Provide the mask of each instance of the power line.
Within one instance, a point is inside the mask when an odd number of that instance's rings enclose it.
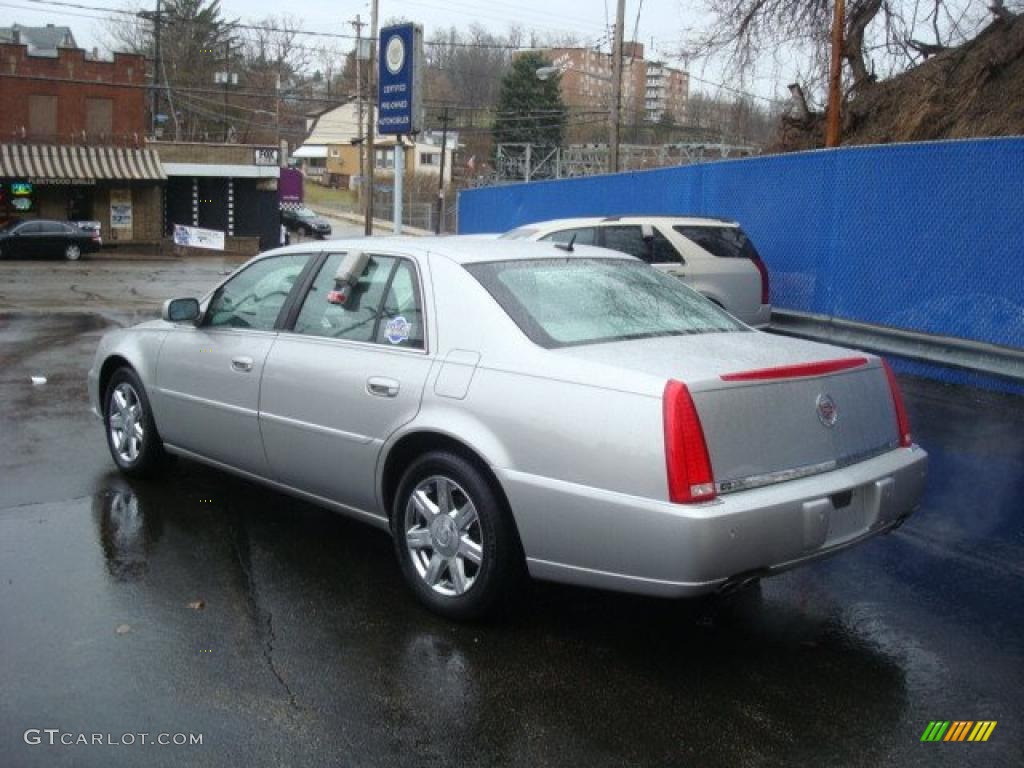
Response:
[[[315,37],[348,40],[357,40],[356,35],[342,33],[236,22],[223,22],[226,28],[300,35]],[[38,5],[94,11],[112,14],[117,14],[138,19],[137,13],[129,10],[78,3],[65,0],[21,0]],[[521,44],[429,40],[424,42],[424,46],[443,46],[465,48],[480,48],[500,50],[529,50],[535,47]],[[165,15],[164,19],[166,24],[199,24],[197,20]]]

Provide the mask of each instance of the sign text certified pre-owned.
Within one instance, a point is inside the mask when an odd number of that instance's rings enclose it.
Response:
[[[382,134],[410,134],[419,131],[419,76],[421,56],[419,52],[422,45],[422,29],[416,25],[402,24],[381,29],[379,42],[380,58],[378,70],[378,131]]]

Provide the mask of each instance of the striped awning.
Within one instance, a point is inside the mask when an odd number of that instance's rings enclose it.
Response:
[[[167,177],[155,151],[104,147],[0,144],[0,178],[83,181],[104,180],[165,180]]]

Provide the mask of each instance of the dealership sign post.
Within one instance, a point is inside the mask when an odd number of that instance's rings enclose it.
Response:
[[[422,97],[421,78],[423,55],[423,34],[421,25],[407,23],[383,28],[380,33],[378,63],[378,119],[377,130],[380,135],[393,135],[395,139],[393,222],[395,234],[401,233],[404,166],[404,148],[401,136],[417,134],[421,128],[422,111],[421,102]],[[375,163],[376,154],[374,150],[371,154]]]

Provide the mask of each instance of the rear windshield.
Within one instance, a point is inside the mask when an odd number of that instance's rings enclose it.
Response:
[[[692,241],[716,257],[729,258],[743,258],[754,259],[758,257],[756,249],[743,230],[737,227],[694,226],[679,225],[672,227],[675,231]]]
[[[677,279],[634,259],[565,258],[560,259],[523,260],[469,264],[465,267],[488,291],[531,340],[543,347],[550,348],[653,337],[747,330],[717,306],[685,286]]]
[[[499,239],[517,240],[518,239],[528,239],[539,230],[535,228],[525,227],[519,227],[502,234]]]

